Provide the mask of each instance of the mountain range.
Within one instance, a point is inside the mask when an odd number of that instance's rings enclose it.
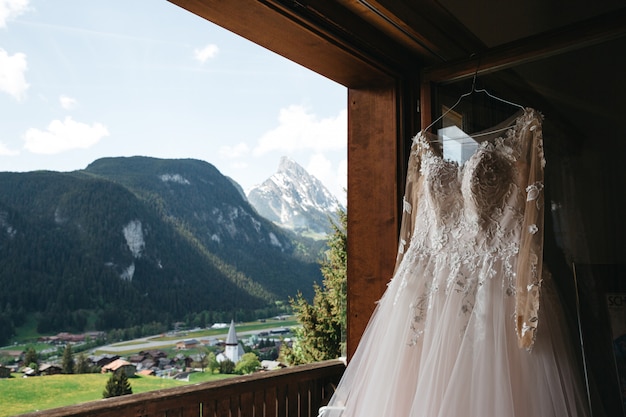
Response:
[[[167,322],[197,311],[247,311],[264,308],[301,292],[308,297],[312,296],[314,280],[320,282],[319,258],[325,242],[299,236],[265,218],[249,204],[240,186],[207,162],[191,159],[160,159],[143,157],[97,159],[85,169],[66,173],[47,171],[20,173],[0,172],[0,302],[0,321],[31,313],[37,318],[40,331],[67,330],[92,325],[100,329],[121,328],[153,321]]]
[[[318,179],[311,175],[302,167],[290,158],[282,156],[277,172],[262,183],[250,189],[247,194],[248,200],[262,216],[281,226],[301,235],[317,238],[323,238],[332,231],[331,221],[338,225],[338,210],[345,209],[338,200]]]

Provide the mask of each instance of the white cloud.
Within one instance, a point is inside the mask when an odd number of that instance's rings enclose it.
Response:
[[[98,122],[91,125],[75,121],[70,117],[66,117],[63,121],[59,120],[53,120],[49,125],[45,131],[34,128],[28,129],[23,138],[25,142],[24,148],[34,153],[41,154],[55,154],[74,149],[86,149],[96,144],[104,137],[109,135],[107,128]]]
[[[59,98],[60,105],[66,110],[70,110],[76,107],[77,103],[78,103],[76,99],[74,98],[63,95],[62,94]]]
[[[219,51],[218,45],[213,44],[209,44],[201,49],[194,49],[194,58],[203,64],[209,59],[215,57]]]
[[[19,151],[9,149],[4,143],[0,142],[0,156],[14,156],[19,154]]]
[[[22,14],[28,10],[28,6],[29,0],[0,0],[0,28],[6,27],[7,21],[16,17]]]
[[[281,109],[278,118],[279,126],[267,132],[259,139],[258,144],[254,151],[254,155],[261,155],[271,151],[291,152],[298,150],[312,150],[316,152],[321,152],[331,150],[340,150],[347,147],[347,113],[344,108],[336,117],[319,119],[315,114],[310,113],[303,106],[293,105],[286,108]]]
[[[249,164],[245,162],[241,161],[237,162],[233,162],[231,165],[232,168],[239,170],[243,170],[248,168],[249,166]]]
[[[337,166],[333,166],[333,163],[324,155],[320,153],[316,153],[310,157],[309,161],[306,168],[307,172],[319,179],[328,189],[332,193],[336,196],[339,201],[344,205],[346,204],[346,194],[344,191],[347,187],[347,159],[340,160]]]
[[[225,159],[235,159],[247,155],[250,151],[249,146],[245,143],[240,143],[234,146],[229,146],[225,145],[220,147],[219,154],[220,158]]]
[[[26,55],[22,53],[17,53],[11,56],[4,49],[0,48],[0,91],[7,93],[19,100],[23,99],[29,86],[25,79],[24,74],[27,69],[27,64]]]
[[[318,179],[325,184],[329,184],[335,180],[334,176],[332,172],[332,164],[330,160],[320,153],[316,153],[311,156],[307,165],[306,171]]]

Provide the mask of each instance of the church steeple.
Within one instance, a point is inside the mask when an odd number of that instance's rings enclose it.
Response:
[[[237,345],[238,341],[235,328],[234,320],[231,320],[231,321],[228,334],[226,341],[226,346],[233,345]]]
[[[240,360],[243,353],[243,348],[239,345],[236,333],[235,325],[233,319],[231,322],[228,334],[225,345],[225,350],[224,355],[233,362],[236,363]]]

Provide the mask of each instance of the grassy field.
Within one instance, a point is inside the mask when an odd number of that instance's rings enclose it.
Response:
[[[19,377],[7,379],[0,379],[0,417],[6,417],[39,410],[43,410],[101,399],[103,390],[110,375],[102,374],[61,375],[27,378],[23,378]],[[193,373],[189,382],[185,382],[155,377],[139,377],[129,378],[134,393],[138,393],[179,386],[187,384],[231,377],[227,375],[200,373]]]
[[[30,378],[23,378],[17,373],[15,378],[5,379],[0,379],[0,417],[14,416],[19,414],[69,405],[101,399],[103,391],[109,376],[100,374],[68,375],[60,375]],[[154,377],[135,377],[130,380],[134,393],[138,393],[183,385],[189,383],[197,383],[210,380],[227,378],[231,375],[226,375],[203,373],[191,373],[189,382],[171,380]],[[222,334],[229,329],[206,329],[199,331],[190,331],[183,334],[153,337],[149,340],[163,342],[158,348],[164,350],[173,356],[176,341],[188,338],[198,338]],[[32,347],[39,351],[50,348],[50,345],[35,342],[37,336],[35,323],[31,320],[19,329],[19,339],[23,343],[16,343],[3,349],[24,350]],[[296,326],[298,322],[292,319],[284,320],[269,320],[263,323],[259,322],[245,323],[236,326],[237,332],[252,331],[260,331],[271,328]],[[128,346],[128,351],[116,352],[124,356],[136,353],[138,349],[133,347],[141,342],[133,341],[128,341],[117,346]],[[105,353],[105,350],[96,349],[95,354]],[[186,354],[196,353],[189,350]]]
[[[109,375],[97,374],[71,375],[59,375],[29,378],[22,378],[20,374],[16,374],[14,378],[6,379],[0,379],[0,417],[6,417],[39,410],[43,410],[101,399]],[[138,393],[213,380],[232,377],[232,375],[198,373],[191,373],[189,382],[171,380],[154,377],[135,377],[130,380],[134,393]],[[192,331],[174,336],[158,336],[150,339],[164,344],[158,347],[168,352],[168,356],[175,354],[174,347],[176,341],[188,338],[198,338],[223,334],[228,329],[206,329],[199,331]],[[278,327],[291,327],[298,324],[294,319],[288,320],[268,320],[264,323],[256,322],[241,324],[236,326],[237,332],[256,331]],[[4,349],[12,349],[23,350],[33,346],[38,352],[51,346],[50,345],[37,343],[33,323],[27,323],[21,330],[20,334],[24,340],[29,338],[30,342],[16,344]],[[130,355],[137,352],[137,348],[132,348],[140,342],[134,341],[129,341],[118,345],[128,347],[128,351],[116,353],[124,355]],[[96,354],[103,353],[100,349],[96,349]],[[188,351],[188,355],[196,352]]]

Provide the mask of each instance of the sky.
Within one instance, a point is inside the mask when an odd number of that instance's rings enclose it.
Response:
[[[24,172],[38,170],[70,171],[82,169],[98,158],[141,155],[162,158],[192,158],[207,161],[240,184],[245,190],[264,181],[276,171],[281,155],[290,157],[319,179],[344,205],[347,169],[347,93],[344,87],[164,0],[0,0],[0,171]]]

